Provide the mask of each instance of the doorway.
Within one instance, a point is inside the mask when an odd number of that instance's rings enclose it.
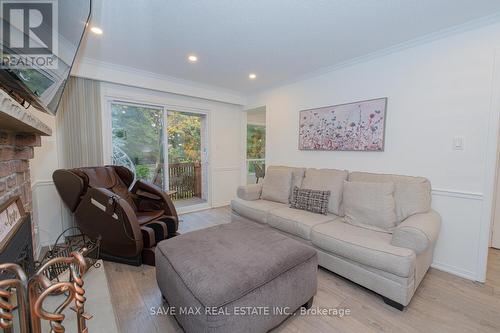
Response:
[[[494,204],[494,212],[491,230],[491,240],[490,245],[491,247],[499,250],[500,252],[500,191],[499,193],[500,187],[500,175],[497,179],[496,190],[496,194]]]
[[[246,180],[247,184],[253,184],[261,182],[265,175],[265,159],[266,153],[265,149],[266,143],[266,107],[260,107],[246,111]]]
[[[500,289],[500,163],[500,150],[497,154],[497,167],[496,176],[495,193],[493,197],[493,211],[491,225],[487,264],[485,284],[490,286],[496,289]],[[500,136],[498,140],[500,141]]]
[[[149,182],[167,191],[172,199],[176,207],[182,211],[195,209],[200,205],[207,205],[208,197],[208,147],[207,114],[169,110],[163,106],[158,106],[132,103],[114,100],[110,102],[112,131],[112,164],[125,166],[131,170],[137,179]]]

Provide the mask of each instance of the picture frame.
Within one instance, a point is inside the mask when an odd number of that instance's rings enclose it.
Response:
[[[17,196],[12,198],[2,205],[0,207],[0,253],[2,253],[5,249],[9,243],[12,237],[18,230],[22,224],[26,215],[20,196]]]
[[[299,150],[349,151],[360,151],[383,152],[385,149],[385,134],[388,97],[370,99],[342,104],[310,109],[302,110],[299,113],[299,139],[298,146]]]

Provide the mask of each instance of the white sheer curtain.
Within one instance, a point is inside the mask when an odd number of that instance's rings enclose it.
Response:
[[[81,78],[70,77],[63,95],[56,117],[56,127],[58,139],[59,155],[59,163],[61,168],[71,168],[89,166],[98,166],[103,164],[103,146],[102,129],[100,83],[99,81]]]
[[[56,127],[59,161],[59,168],[71,168],[103,165],[103,147],[102,128],[101,107],[100,82],[94,80],[72,77],[70,77],[68,81],[60,103],[56,117]],[[63,230],[69,227],[75,226],[72,213],[63,204],[62,221]]]

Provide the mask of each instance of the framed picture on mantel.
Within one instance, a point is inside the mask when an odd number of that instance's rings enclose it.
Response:
[[[18,196],[11,199],[4,204],[0,206],[0,253],[2,253],[8,244],[13,235],[14,235],[22,224],[22,222],[26,214],[21,200],[19,196]]]
[[[300,111],[299,130],[299,150],[351,151],[384,151],[385,141],[385,129],[387,98],[374,99],[338,105],[305,110]]]

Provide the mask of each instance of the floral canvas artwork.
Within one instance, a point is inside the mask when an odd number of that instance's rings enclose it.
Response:
[[[304,150],[354,151],[384,151],[384,139],[387,98],[376,99],[345,104],[300,111],[299,132],[299,149]]]

